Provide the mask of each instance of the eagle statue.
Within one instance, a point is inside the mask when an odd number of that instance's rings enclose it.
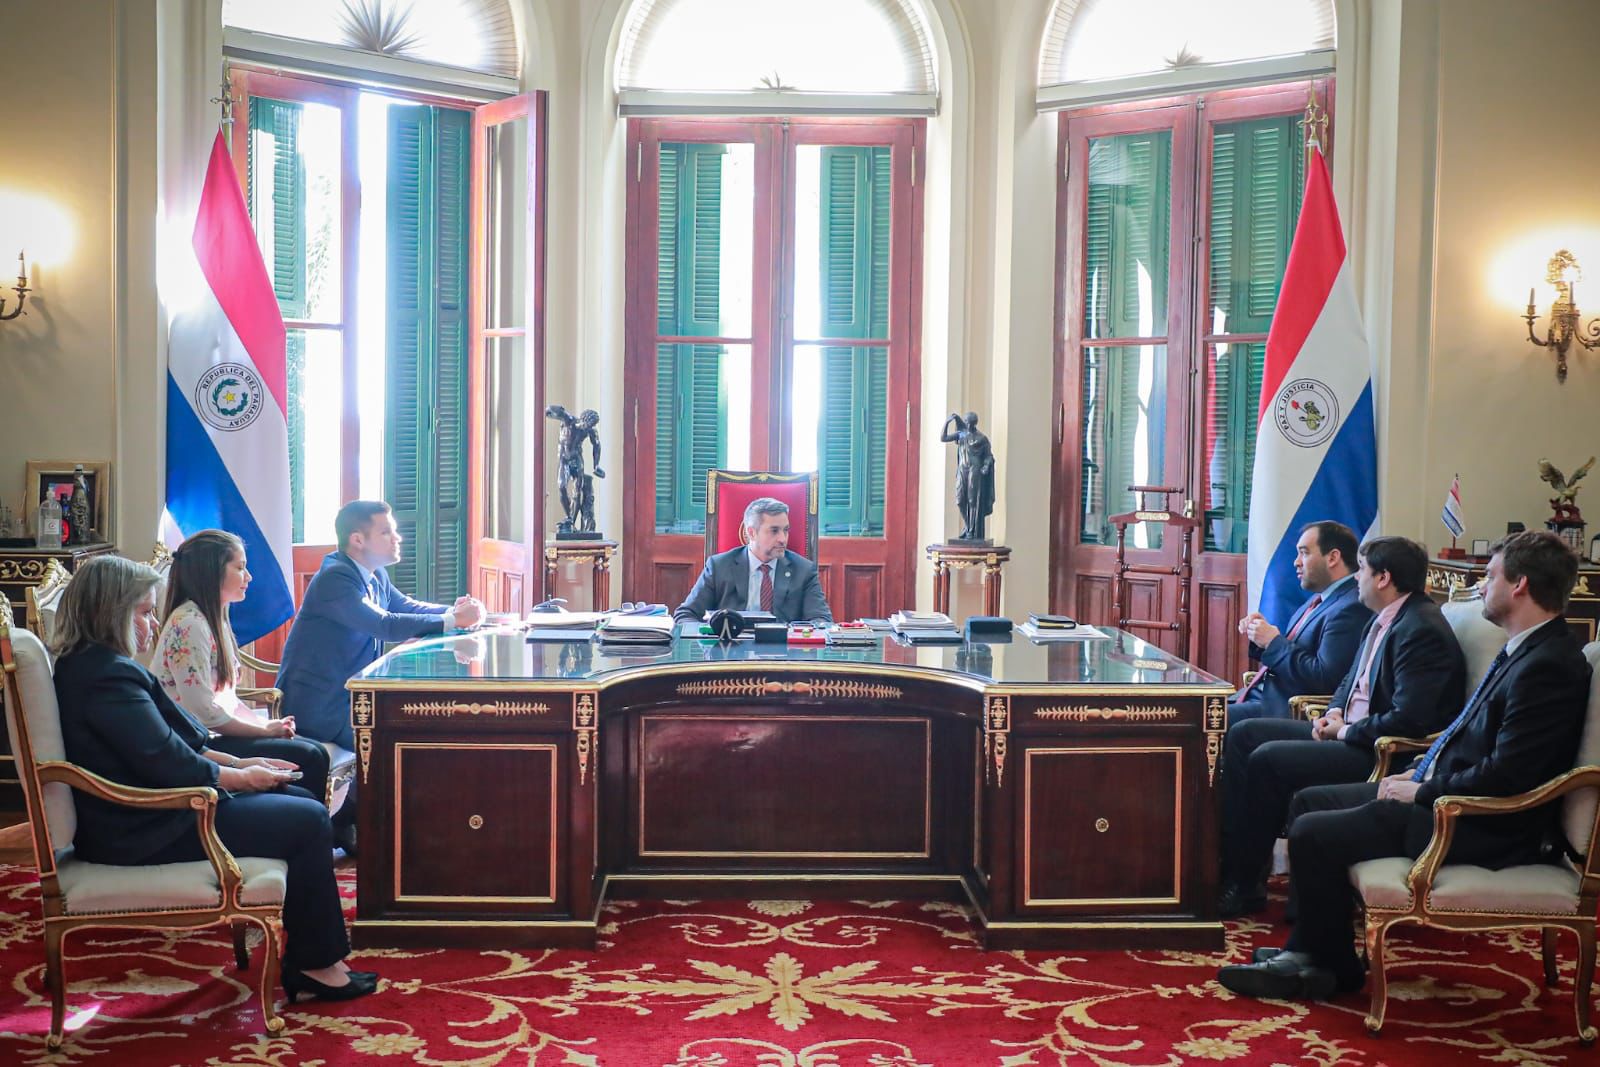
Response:
[[[1555,512],[1550,521],[1557,525],[1581,525],[1583,521],[1575,502],[1578,484],[1587,474],[1597,461],[1592,457],[1568,477],[1542,457],[1538,462],[1541,479],[1551,485],[1557,495],[1549,501]]]

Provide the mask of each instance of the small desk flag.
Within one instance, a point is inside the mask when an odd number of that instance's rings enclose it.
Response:
[[[1462,517],[1459,483],[1459,474],[1453,476],[1452,483],[1443,506],[1441,517],[1442,522],[1450,532],[1453,539],[1461,536],[1464,530],[1464,525]]]

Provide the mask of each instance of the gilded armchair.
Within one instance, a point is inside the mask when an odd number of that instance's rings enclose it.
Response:
[[[1600,903],[1600,673],[1592,681],[1584,729],[1573,769],[1525,793],[1511,797],[1440,796],[1433,804],[1433,837],[1415,862],[1398,856],[1355,864],[1350,873],[1365,908],[1365,944],[1371,971],[1371,1002],[1365,1025],[1375,1034],[1381,1031],[1387,1008],[1386,937],[1393,925],[1409,922],[1462,932],[1540,927],[1545,983],[1557,982],[1554,952],[1557,931],[1572,930],[1578,945],[1574,1000],[1578,1038],[1587,1046],[1598,1036],[1589,1014],[1596,955],[1596,918]],[[1460,817],[1490,818],[1558,802],[1563,805],[1561,824],[1567,843],[1580,858],[1493,870],[1469,864],[1443,864]],[[1427,741],[1383,737],[1379,742],[1379,763],[1373,778],[1382,776],[1395,752],[1425,748]],[[1591,667],[1600,667],[1600,641],[1584,648]]]
[[[231,925],[239,968],[249,966],[242,933],[246,922],[258,925],[265,933],[259,991],[265,1029],[275,1035],[285,1027],[274,1006],[283,931],[281,915],[287,868],[282,860],[232,856],[215,832],[217,790],[207,787],[147,789],[119,785],[66,762],[49,660],[36,635],[13,627],[9,607],[0,599],[0,666],[3,670],[6,720],[24,796],[40,881],[46,952],[46,981],[53,1007],[47,1045],[53,1051],[63,1043],[65,1003],[64,943],[69,934],[88,927],[186,929]],[[86,863],[73,855],[76,815],[73,789],[127,806],[194,810],[206,860],[139,868]]]

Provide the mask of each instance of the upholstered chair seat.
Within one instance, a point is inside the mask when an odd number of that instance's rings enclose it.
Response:
[[[212,863],[203,861],[132,867],[113,866],[89,863],[73,858],[70,849],[57,859],[57,876],[66,915],[78,916],[148,910],[215,909],[223,905],[222,889]],[[242,905],[281,905],[285,895],[286,863],[282,860],[241,856],[237,860],[243,881],[238,895]]]

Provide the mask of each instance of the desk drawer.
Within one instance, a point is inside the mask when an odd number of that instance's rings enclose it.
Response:
[[[1182,783],[1183,749],[1177,744],[1154,740],[1148,744],[1129,743],[1065,747],[1036,744],[1024,749],[1019,798],[1021,809],[1021,869],[1017,889],[1021,910],[1126,907],[1139,910],[1170,910],[1179,904],[1184,813]]]
[[[393,904],[433,911],[470,905],[497,910],[549,910],[558,898],[557,853],[559,837],[558,770],[562,756],[559,744],[548,742],[458,742],[402,741],[393,745],[393,770],[396,804],[393,828]]]

